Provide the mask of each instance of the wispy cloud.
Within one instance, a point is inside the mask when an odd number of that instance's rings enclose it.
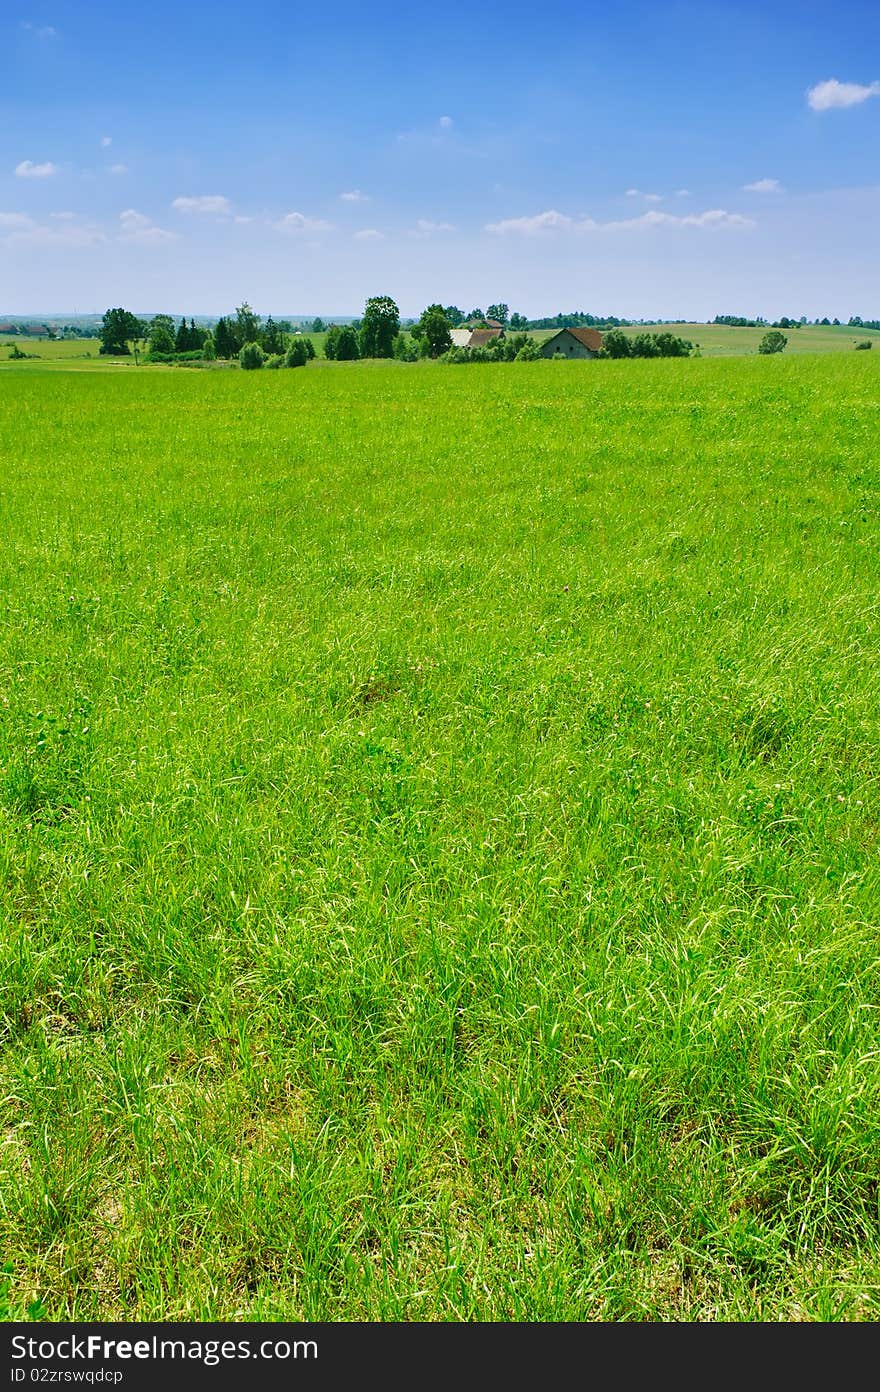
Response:
[[[721,209],[712,209],[699,214],[677,215],[652,209],[638,217],[592,225],[593,227],[606,230],[647,229],[663,227],[674,228],[693,228],[711,230],[726,228],[750,229],[756,225],[754,220],[740,214]]]
[[[439,119],[439,124],[442,129],[450,129],[454,124],[453,118],[447,115],[442,115]]]
[[[91,247],[107,241],[106,231],[92,223],[81,221],[71,212],[50,213],[50,223],[44,224],[38,223],[26,215],[18,213],[0,213],[0,235],[5,234],[4,239],[7,244],[43,247]]]
[[[327,232],[333,230],[333,225],[326,221],[316,218],[309,217],[296,210],[288,213],[273,224],[279,230],[298,234]]]
[[[101,136],[100,144],[102,148],[109,148],[112,144],[112,137],[108,135]]]
[[[676,197],[683,198],[690,196],[690,190],[686,188],[681,188],[676,191]]]
[[[587,217],[576,219],[552,209],[530,217],[513,218],[486,225],[486,231],[492,234],[534,236],[546,233],[572,232],[577,233],[666,228],[692,228],[712,230],[724,228],[750,228],[755,226],[754,220],[722,209],[708,210],[699,214],[677,215],[652,209],[636,217],[603,222]]]
[[[648,202],[654,203],[662,201],[663,195],[652,192],[645,192],[636,188],[630,188],[626,190],[626,196],[633,198],[641,198]]]
[[[135,209],[127,209],[120,214],[121,234],[122,240],[147,245],[158,245],[165,244],[176,239],[175,233],[155,225],[149,217]]]
[[[358,231],[354,234],[355,239],[364,241],[373,240],[378,240],[383,238],[383,233],[375,228],[365,228]]]
[[[427,237],[439,234],[452,232],[456,230],[453,224],[446,222],[438,222],[420,218],[416,224],[416,233],[420,236]]]
[[[23,22],[21,26],[25,31],[29,31],[36,38],[42,40],[52,40],[59,37],[59,32],[53,25],[36,25],[30,22]]]
[[[817,83],[807,91],[807,102],[814,111],[820,112],[835,108],[845,108],[860,104],[870,98],[880,96],[880,82],[875,81],[867,85],[839,81],[833,78]]]
[[[111,165],[109,171],[112,176],[125,176],[128,172],[128,167],[122,163],[116,163]]]
[[[369,201],[369,197],[360,190],[355,188],[354,190],[343,192],[340,196],[341,200],[348,202],[357,203]]]
[[[222,195],[203,195],[201,196],[181,196],[174,199],[171,205],[176,211],[184,213],[209,214],[217,214],[228,215],[232,209],[228,198]]]
[[[555,210],[548,210],[537,215],[506,219],[486,225],[486,231],[498,235],[516,234],[530,236],[549,231],[570,230],[575,224],[572,218]]]
[[[743,186],[744,191],[761,194],[782,192],[782,186],[779,180],[774,178],[762,178]]]
[[[35,163],[30,160],[24,160],[17,165],[14,172],[17,177],[28,178],[40,178],[49,177],[59,172],[59,166],[52,162]]]

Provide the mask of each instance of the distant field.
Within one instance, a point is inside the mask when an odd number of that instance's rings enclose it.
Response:
[[[880,875],[880,470],[877,453],[880,353],[806,359],[520,364],[488,370],[366,364],[294,372],[60,371],[34,364],[3,378],[0,660],[0,1254],[0,1310],[55,1319],[811,1320],[880,1318],[880,1056],[878,1050]]]
[[[9,351],[15,345],[23,352],[33,356],[35,361],[42,363],[56,363],[69,364],[99,357],[100,339],[80,340],[43,340],[17,336],[0,336],[0,366],[27,366],[27,363],[9,362]]]
[[[757,353],[757,348],[767,328],[742,328],[686,323],[632,327],[626,330],[629,334],[640,332],[645,327],[654,332],[670,331],[697,343],[704,357],[741,356]],[[868,330],[806,325],[798,329],[784,330],[788,339],[785,354],[840,352],[852,351],[856,342],[870,338],[880,349],[880,333]]]

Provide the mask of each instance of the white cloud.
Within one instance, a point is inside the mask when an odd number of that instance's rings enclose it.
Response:
[[[769,178],[762,178],[744,186],[744,191],[756,193],[774,193],[783,191],[779,179]]]
[[[23,22],[21,27],[25,30],[32,32],[36,38],[46,40],[52,40],[59,36],[57,29],[50,25],[35,25],[30,22]]]
[[[357,240],[377,240],[383,238],[383,234],[378,229],[372,228],[366,228],[360,230],[353,235]]]
[[[102,148],[107,148],[112,145],[112,137],[107,135],[101,136],[100,144]]]
[[[690,197],[690,191],[686,188],[681,188],[676,191],[676,197]]]
[[[369,201],[368,195],[357,189],[341,193],[340,198],[344,201],[356,203]]]
[[[630,188],[626,190],[626,196],[632,198],[643,198],[646,202],[655,203],[662,201],[663,195],[652,192],[645,192],[636,188]]]
[[[72,221],[75,217],[74,212],[67,210],[50,212],[50,217],[55,220],[62,221]]]
[[[58,166],[50,161],[37,164],[29,160],[24,160],[17,165],[14,172],[17,177],[40,178],[52,176],[58,172]]]
[[[128,172],[128,167],[122,163],[117,163],[110,166],[109,173],[114,176],[125,176]]]
[[[439,118],[439,124],[442,129],[451,129],[454,123],[452,118],[448,115],[444,115]]]
[[[553,210],[530,217],[514,218],[486,226],[486,231],[496,235],[515,234],[530,236],[548,232],[573,232],[577,233],[647,229],[660,227],[713,229],[728,228],[750,228],[755,226],[754,221],[739,214],[719,209],[709,210],[700,214],[677,215],[652,209],[636,217],[602,223],[587,216],[577,220]]]
[[[31,226],[32,222],[31,218],[26,215],[19,213],[0,212],[0,229],[18,229]]]
[[[240,225],[248,224],[254,221],[253,216],[243,215],[236,215],[233,220],[233,222]]]
[[[636,188],[630,188],[626,190],[626,196],[634,198],[640,196],[640,190]]]
[[[133,209],[126,209],[120,215],[121,235],[124,240],[145,245],[159,245],[175,240],[176,234],[156,225],[145,215]]]
[[[523,235],[533,235],[547,231],[568,230],[574,226],[573,219],[554,210],[549,210],[536,215],[507,219],[486,226],[486,230],[492,234],[503,235],[511,233]]]
[[[751,228],[756,225],[752,219],[720,209],[713,209],[700,214],[676,215],[652,209],[638,217],[595,225],[606,229],[617,230],[664,227],[699,228],[703,229],[736,228]]]
[[[426,219],[418,219],[416,225],[416,231],[419,236],[428,236],[455,231],[455,226],[447,222],[437,222]]]
[[[832,78],[816,84],[807,91],[807,102],[814,111],[820,112],[835,108],[845,108],[859,104],[872,97],[880,96],[880,82],[875,81],[867,85],[842,82]]]
[[[299,212],[294,211],[287,214],[273,225],[278,229],[294,233],[313,233],[324,232],[333,230],[331,224],[323,220],[306,216]]]
[[[230,201],[223,195],[204,195],[202,196],[183,196],[175,198],[170,206],[179,212],[207,214],[229,214],[231,210]]]

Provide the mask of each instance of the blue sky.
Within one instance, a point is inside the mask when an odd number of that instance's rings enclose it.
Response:
[[[880,316],[880,4],[863,0],[740,0],[488,3],[313,5],[154,0],[145,6],[90,0],[5,0],[0,9],[0,45],[6,58],[0,103],[0,313],[101,311],[112,303],[143,310],[215,314],[247,299],[262,313],[357,313],[370,293],[391,293],[407,314],[436,299],[468,309],[502,299],[529,316],[576,308],[635,317],[710,317],[717,313]]]

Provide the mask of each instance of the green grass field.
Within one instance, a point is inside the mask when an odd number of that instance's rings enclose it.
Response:
[[[795,359],[517,364],[474,369],[362,364],[304,372],[56,371],[30,364],[0,377],[0,447],[3,457],[0,649],[0,1257],[2,1313],[80,1319],[876,1320],[880,1315],[879,953],[880,353]]]

